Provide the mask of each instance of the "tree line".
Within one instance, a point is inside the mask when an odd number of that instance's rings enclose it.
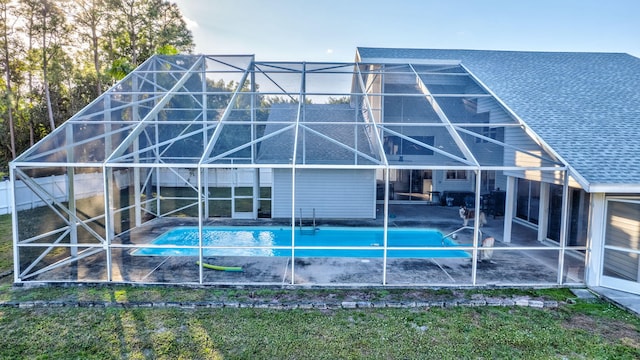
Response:
[[[162,54],[191,53],[194,47],[193,37],[177,5],[165,0],[0,0],[0,66],[2,73],[0,84],[0,172],[7,171],[8,162],[41,139],[152,55],[157,53]]]

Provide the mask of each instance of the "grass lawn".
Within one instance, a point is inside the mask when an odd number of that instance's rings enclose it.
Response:
[[[195,310],[175,309],[78,308],[0,309],[0,357],[8,359],[25,358],[58,359],[77,358],[116,359],[123,358],[142,359],[153,358],[176,359],[277,359],[300,358],[337,359],[412,359],[495,358],[530,359],[635,359],[640,357],[639,319],[607,304],[575,304],[550,311],[525,307],[471,307],[404,309],[318,310],[273,310],[249,308]]]
[[[12,269],[13,265],[12,236],[11,215],[0,215],[0,274]]]
[[[448,307],[283,310],[251,308],[230,308],[208,309],[100,307],[40,307],[28,308],[0,307],[0,359],[36,358],[41,359],[397,359],[507,358],[512,359],[640,359],[640,318],[602,301],[579,301],[570,304],[563,301],[573,296],[568,289],[433,290],[373,289],[241,289],[208,287],[196,288],[166,286],[132,286],[122,285],[20,288],[11,286],[12,277],[5,277],[0,285],[0,301],[29,301],[36,300],[133,302],[138,301],[161,301],[192,302],[218,300],[245,302],[257,301],[308,302],[330,299],[337,301],[357,299],[400,301],[407,298],[429,300],[478,295],[509,297],[523,295],[561,302],[557,308],[505,307]],[[11,269],[11,244],[10,217],[0,215],[0,273]]]

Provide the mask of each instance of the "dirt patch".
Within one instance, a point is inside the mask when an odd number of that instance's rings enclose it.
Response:
[[[240,292],[240,297],[246,299],[259,303],[264,302],[293,303],[305,302],[318,303],[339,303],[343,301],[395,302],[439,301],[445,301],[459,298],[455,291],[447,290],[415,289],[408,290],[400,289],[378,290],[350,289],[280,290],[270,289],[272,290],[260,290],[244,292]],[[228,294],[223,294],[218,295],[218,300],[225,301],[239,300],[232,293]]]
[[[580,329],[592,333],[598,334],[604,338],[609,342],[613,343],[617,342],[621,342],[636,349],[640,349],[640,332],[631,324],[621,321],[613,319],[594,318],[584,314],[575,314],[564,323],[564,327],[570,329]]]

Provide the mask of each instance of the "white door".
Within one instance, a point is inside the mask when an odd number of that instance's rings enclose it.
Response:
[[[256,170],[252,169],[233,169],[234,173],[234,180],[231,188],[232,208],[232,218],[237,219],[253,219],[257,218],[257,210],[255,207],[254,196],[258,196],[256,188],[256,178],[255,176]]]
[[[606,227],[602,263],[602,286],[633,293],[640,293],[640,200],[611,199],[607,201]]]

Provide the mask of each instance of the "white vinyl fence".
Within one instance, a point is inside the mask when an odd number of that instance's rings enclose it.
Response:
[[[103,193],[103,177],[101,173],[91,173],[87,174],[79,174],[75,175],[75,193],[76,199],[80,199],[97,195]],[[67,201],[68,197],[67,175],[59,175],[33,179],[35,182],[57,201]],[[47,205],[44,201],[34,194],[34,192],[25,185],[23,181],[18,180],[14,190],[16,194],[16,206],[19,211],[43,206]],[[8,180],[0,182],[0,214],[7,214],[12,212],[11,182]]]
[[[0,214],[7,214],[11,212],[11,183],[9,180],[5,180],[0,183]]]
[[[218,169],[208,179],[209,186],[250,186],[254,181],[252,169]],[[76,174],[74,178],[75,198],[80,199],[98,195],[103,193],[103,173],[88,173],[86,174]],[[57,201],[68,201],[67,175],[59,175],[33,179],[36,183]],[[197,180],[193,171],[186,169],[178,169],[173,171],[166,169],[161,169],[161,175],[153,179],[154,185],[159,177],[161,186],[183,187],[190,183],[194,184]],[[22,181],[18,180],[15,187],[16,197],[16,206],[19,211],[43,206],[47,204],[41,199]],[[10,180],[0,181],[0,215],[11,213],[12,209],[11,190],[11,184]],[[129,185],[131,181],[128,171],[114,171],[116,186],[121,189]],[[260,169],[260,186],[271,186],[272,182],[271,169]]]

